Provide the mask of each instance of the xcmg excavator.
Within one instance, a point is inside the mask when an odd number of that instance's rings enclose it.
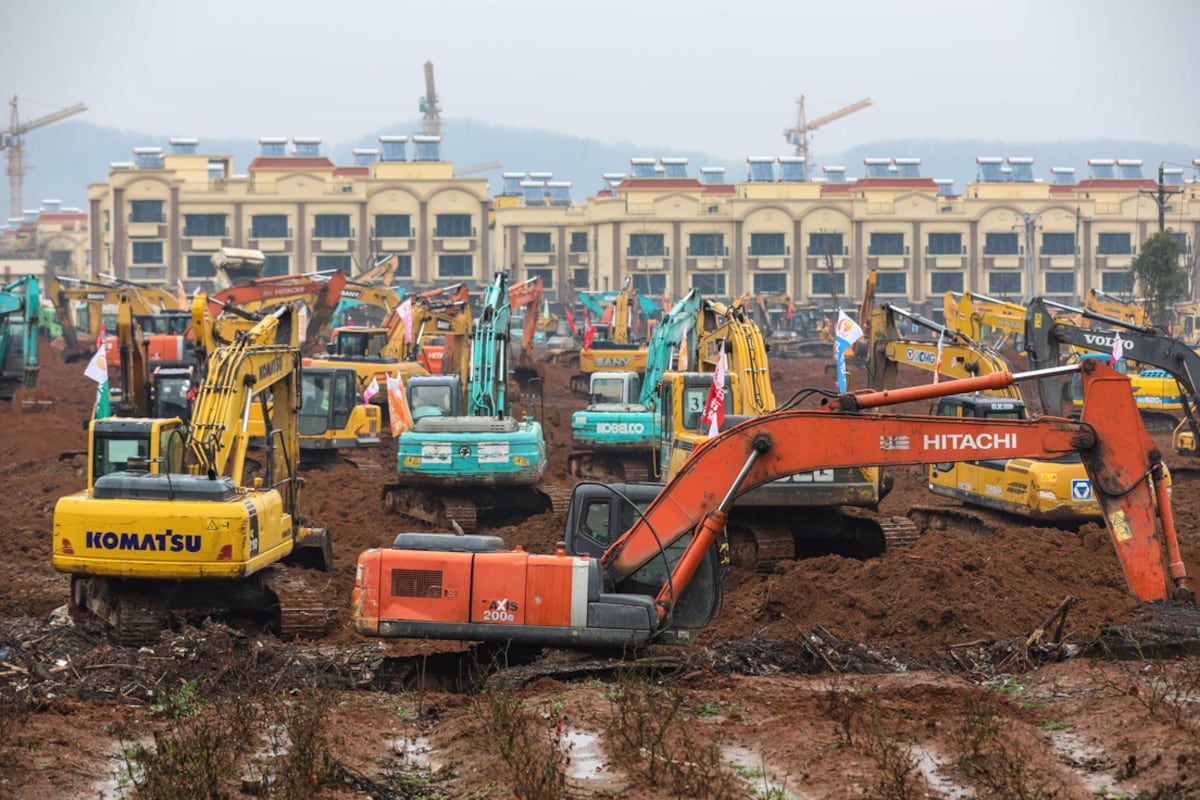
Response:
[[[39,369],[38,362],[38,318],[40,298],[40,283],[36,276],[24,276],[0,288],[0,400],[9,400],[16,396],[21,387],[36,387]]]
[[[922,523],[995,530],[1008,522],[978,509],[989,509],[1057,525],[1074,524],[1101,519],[1101,509],[1093,495],[1091,482],[1076,453],[1048,461],[1027,458],[978,460],[931,464],[928,471],[930,492],[962,501],[974,510],[928,507],[909,510],[909,516]],[[921,315],[885,302],[872,314],[867,370],[870,389],[887,391],[896,388],[899,367],[905,365],[946,377],[958,379],[1012,371],[1004,357],[957,331],[952,331]],[[959,395],[939,400],[938,415],[990,419],[1026,419],[1030,416],[1020,391],[1013,385],[993,394]],[[938,341],[905,337],[896,321],[903,320],[939,335]]]
[[[284,636],[321,634],[326,626],[326,610],[320,593],[308,587],[298,570],[283,569],[284,562],[327,570],[332,556],[328,531],[309,522],[299,509],[298,419],[301,364],[295,305],[278,307],[238,340],[211,353],[189,427],[177,419],[111,417],[90,422],[86,489],[59,499],[54,511],[52,553],[54,567],[71,576],[72,603],[109,622],[118,641],[136,645],[156,640],[171,611],[230,612],[259,616]],[[270,404],[265,475],[248,475],[246,421],[251,403]]]
[[[1149,425],[1169,419],[1174,428],[1174,448],[1182,454],[1197,454],[1196,442],[1200,440],[1200,424],[1197,420],[1195,407],[1197,387],[1200,383],[1200,355],[1182,340],[1174,338],[1153,327],[1138,325],[1084,309],[1067,306],[1042,298],[1036,298],[1030,302],[1026,323],[1026,348],[1030,365],[1039,368],[1058,364],[1064,345],[1093,352],[1106,361],[1111,358],[1116,339],[1120,339],[1123,358],[1154,367],[1153,371],[1144,370],[1132,380],[1139,409]],[[1035,384],[1037,396],[1044,409],[1059,410],[1066,400],[1082,400],[1081,386],[1074,379],[1063,384],[1045,378]],[[1104,324],[1107,328],[1083,327],[1065,322],[1051,313],[1056,310]],[[1182,422],[1160,410],[1174,407],[1183,411]]]
[[[891,477],[874,465],[823,469],[791,475],[767,483],[739,497],[729,516],[729,537],[735,564],[767,571],[777,562],[816,553],[870,556],[915,540],[919,530],[906,518],[881,516],[870,513],[891,488]],[[690,457],[709,437],[708,427],[701,423],[702,411],[714,381],[713,373],[721,350],[725,351],[725,410],[727,421],[768,413],[776,409],[776,400],[771,385],[765,345],[760,332],[741,307],[706,301],[698,317],[697,351],[692,372],[665,372],[659,382],[657,408],[660,418],[659,460],[664,482],[679,472]]]
[[[658,418],[655,407],[659,379],[676,364],[676,356],[681,348],[691,360],[696,358],[697,341],[696,337],[697,319],[702,307],[701,295],[693,289],[664,315],[654,329],[647,347],[647,363],[644,375],[631,371],[600,371],[591,373],[589,387],[589,406],[572,414],[572,451],[568,457],[568,472],[578,477],[605,480],[640,481],[656,478],[655,452],[659,439]]]
[[[473,532],[481,515],[491,513],[532,515],[553,509],[553,498],[536,487],[548,463],[542,425],[533,419],[514,417],[508,395],[510,308],[508,301],[507,273],[499,272],[484,293],[480,315],[475,321],[468,358],[465,347],[455,347],[454,363],[457,371],[408,379],[407,394],[414,425],[397,437],[397,480],[382,490],[386,509],[435,524]]]
[[[608,544],[571,531],[554,555],[507,549],[499,537],[401,533],[388,549],[371,549],[359,555],[351,615],[357,632],[369,636],[495,641],[551,646],[635,648],[651,643],[690,642],[720,609],[723,539],[731,508],[739,497],[765,484],[799,473],[880,464],[893,465],[962,461],[982,456],[1051,458],[1079,452],[1096,488],[1114,547],[1132,594],[1138,601],[1193,600],[1177,539],[1159,452],[1139,420],[1127,379],[1098,362],[1083,365],[1087,398],[1081,422],[1049,417],[1035,420],[970,419],[868,412],[886,405],[1003,388],[1018,376],[1004,373],[889,392],[862,392],[836,396],[821,410],[781,410],[746,420],[705,442],[628,529]]]

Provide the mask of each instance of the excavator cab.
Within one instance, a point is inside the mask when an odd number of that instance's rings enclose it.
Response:
[[[93,489],[98,479],[119,472],[148,472],[154,474],[178,474],[182,472],[184,449],[184,438],[181,421],[177,418],[160,419],[111,417],[92,421],[89,439],[89,489]]]
[[[461,395],[459,375],[437,375],[435,376],[415,376],[410,379],[407,390],[412,414],[414,421],[431,416],[461,416],[462,412],[458,400]]]

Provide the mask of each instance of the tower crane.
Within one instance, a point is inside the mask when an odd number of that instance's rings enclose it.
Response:
[[[502,163],[498,161],[492,161],[490,162],[480,163],[468,165],[460,168],[455,168],[453,172],[453,177],[460,177],[468,175],[492,171],[502,168]]]
[[[807,164],[809,153],[809,143],[808,134],[813,130],[827,123],[848,115],[871,105],[871,100],[866,98],[810,122],[806,121],[805,108],[805,99],[802,94],[796,101],[798,110],[797,125],[792,128],[785,129],[783,133],[787,142],[795,146],[795,155],[804,157]]]
[[[21,122],[18,110],[18,98],[15,94],[10,101],[11,112],[10,123],[7,129],[0,131],[0,150],[8,150],[8,165],[7,172],[10,184],[10,199],[9,216],[21,215],[23,209],[22,188],[25,172],[23,146],[23,136],[29,131],[61,120],[87,110],[86,106],[81,103],[26,122]]]
[[[423,114],[422,132],[427,135],[441,136],[441,126],[440,107],[434,83],[434,70],[432,62],[427,60],[424,65],[426,93],[420,100],[419,105],[420,109]]]

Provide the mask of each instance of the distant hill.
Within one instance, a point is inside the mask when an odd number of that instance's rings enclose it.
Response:
[[[498,127],[471,120],[452,120],[444,123],[442,157],[461,167],[500,161],[503,171],[552,171],[555,179],[573,182],[572,196],[578,203],[603,187],[602,172],[628,172],[630,157],[688,157],[690,174],[697,175],[700,166],[725,166],[728,183],[746,180],[745,155],[716,155],[622,142],[613,144],[541,130]],[[848,177],[862,176],[865,157],[921,157],[921,175],[936,178],[953,178],[959,191],[976,178],[976,156],[1026,156],[1035,158],[1035,176],[1048,179],[1050,166],[1075,166],[1079,177],[1087,177],[1087,158],[1141,158],[1145,163],[1142,174],[1153,178],[1160,162],[1188,165],[1200,155],[1200,144],[1166,144],[1140,141],[1096,140],[1066,142],[1007,142],[999,140],[943,140],[931,139],[885,140],[835,153],[813,153],[821,164],[846,166]],[[140,146],[167,146],[168,134],[148,134],[98,126],[74,119],[43,128],[26,136],[24,205],[34,209],[46,198],[62,199],[64,206],[86,208],[87,184],[105,180],[110,162],[130,160],[132,148]],[[207,139],[200,131],[179,131],[169,135],[200,137],[200,152],[233,155],[235,172],[244,172],[259,150],[256,139]],[[391,125],[348,142],[324,142],[322,150],[338,164],[352,164],[352,148],[377,146],[379,133],[417,133],[421,123],[412,120]],[[501,188],[499,169],[477,174],[488,178],[493,193]],[[781,141],[776,155],[790,155],[790,148]],[[286,135],[278,130],[264,130],[262,135]],[[7,193],[0,202],[7,208]],[[1184,173],[1191,178],[1191,166]]]

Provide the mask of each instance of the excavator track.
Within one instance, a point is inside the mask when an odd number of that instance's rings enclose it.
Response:
[[[591,451],[576,451],[568,455],[567,472],[578,478],[586,480],[634,482],[642,482],[650,480],[650,469],[645,456],[637,455],[607,455]]]
[[[137,647],[156,643],[168,623],[168,612],[165,604],[141,593],[114,584],[112,580],[100,577],[74,576],[72,580],[72,604],[107,624],[111,638],[117,645]]]
[[[556,484],[551,484],[547,485],[540,485],[538,489],[550,498],[552,505],[552,511],[565,513],[568,509],[573,492],[572,488],[566,487]]]
[[[327,630],[329,613],[321,586],[316,586],[306,570],[292,569],[276,565],[267,569],[263,577],[263,584],[276,598],[278,614],[277,636],[282,640],[322,638]]]
[[[477,505],[473,499],[465,497],[447,497],[442,500],[445,518],[447,526],[452,521],[457,524],[464,534],[473,534],[476,530],[476,523],[478,510]]]
[[[1017,518],[988,510],[963,506],[922,506],[910,508],[907,513],[910,520],[918,529],[954,530],[977,536],[990,536],[1007,527],[1020,523]]]

